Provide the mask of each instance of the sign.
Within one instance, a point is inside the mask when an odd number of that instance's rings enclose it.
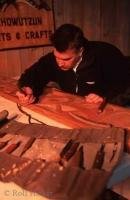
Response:
[[[54,26],[53,7],[53,0],[40,1],[43,3],[39,4],[37,2],[39,1],[35,1],[17,0],[12,3],[5,3],[2,7],[1,5],[0,18],[0,50],[4,50],[18,48],[23,48],[39,46],[46,46],[51,44],[50,39],[50,37],[54,30]]]

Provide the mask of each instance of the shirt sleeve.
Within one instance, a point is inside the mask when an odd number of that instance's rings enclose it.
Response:
[[[51,54],[47,54],[47,55],[42,57],[35,63],[27,69],[22,73],[20,79],[18,81],[18,86],[21,90],[21,88],[26,86],[30,87],[33,91],[33,93],[35,97],[39,97],[42,93],[45,86],[52,78],[52,74],[53,74],[52,70],[53,60]]]

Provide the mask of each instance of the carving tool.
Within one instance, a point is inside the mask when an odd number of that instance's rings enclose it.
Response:
[[[114,158],[118,148],[118,143],[116,141],[114,144],[114,147],[111,158],[110,159],[110,163]]]
[[[102,113],[107,103],[107,102],[106,98],[104,98],[102,103],[99,105],[98,109],[98,113]]]
[[[102,165],[103,165],[105,153],[104,148],[105,148],[105,144],[102,144],[98,152],[97,153],[93,164],[93,168],[96,168],[101,169]]]
[[[10,154],[20,146],[21,142],[20,140],[19,142],[11,144],[3,151],[5,152],[9,154]]]
[[[2,119],[4,120],[0,121],[0,128],[7,124],[8,123],[16,118],[17,118],[17,116],[19,115],[15,114],[14,115],[8,118],[6,117]]]
[[[71,141],[70,139],[62,150],[60,154],[60,157],[63,157],[65,154],[70,148],[73,143],[73,142],[72,138]]]
[[[0,142],[0,151],[2,149],[7,145],[10,140],[6,140],[8,141]]]
[[[30,148],[36,139],[37,138],[31,137],[25,145],[23,150],[20,155],[20,157]]]
[[[59,162],[59,165],[60,163],[63,167],[67,161],[74,155],[77,150],[78,147],[80,143],[76,141],[72,140],[70,140],[63,149],[60,154],[60,158],[61,158]]]

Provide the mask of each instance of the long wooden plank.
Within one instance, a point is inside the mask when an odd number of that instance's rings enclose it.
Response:
[[[45,93],[41,97],[38,103],[31,105],[25,107],[35,112],[61,123],[68,126],[72,128],[83,127],[95,127],[102,128],[107,127],[113,125],[117,127],[125,128],[130,129],[130,109],[121,107],[115,105],[107,104],[103,112],[98,114],[98,110],[99,104],[92,104],[86,103],[84,98],[66,93],[63,92],[53,88],[49,89],[47,89]],[[18,101],[17,96],[16,98],[17,85],[16,80],[11,79],[1,78],[0,81],[0,95],[12,101],[17,103]]]

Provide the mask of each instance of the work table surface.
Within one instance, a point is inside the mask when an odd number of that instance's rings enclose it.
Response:
[[[54,126],[62,128],[78,128],[87,127],[102,128],[112,126],[119,127],[127,129],[130,129],[130,109],[108,104],[106,106],[102,113],[98,113],[99,104],[90,104],[86,103],[84,98],[66,93],[65,93],[54,88],[46,88],[43,95],[40,98],[38,103],[27,106],[22,106],[21,109],[25,112],[31,115],[34,119],[30,121],[36,122],[40,121],[48,125]],[[17,115],[16,120],[24,123],[28,123],[28,116],[20,111],[18,107],[18,100],[16,96],[16,91],[18,90],[17,85],[17,81],[14,79],[2,78],[1,76],[0,81],[0,111],[6,109],[9,113],[9,118],[13,115]],[[119,185],[115,189],[115,190],[126,197],[130,197],[129,190],[129,179]],[[129,161],[128,163],[125,169],[129,167]],[[122,166],[122,170],[124,173],[124,169]]]

